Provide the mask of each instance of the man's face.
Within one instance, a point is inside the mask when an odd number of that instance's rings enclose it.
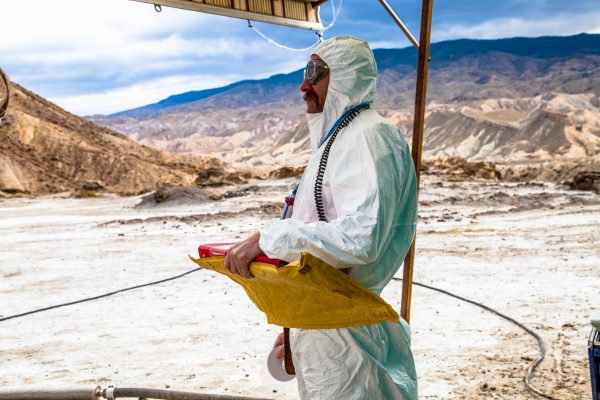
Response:
[[[304,93],[303,98],[307,106],[307,113],[318,113],[323,111],[329,83],[330,79],[330,74],[327,74],[326,76],[316,83],[312,84],[305,78],[299,89]],[[311,55],[311,60],[320,60],[319,56],[315,55]]]

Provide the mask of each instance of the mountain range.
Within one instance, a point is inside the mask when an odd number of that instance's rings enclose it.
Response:
[[[556,160],[599,157],[600,151],[600,34],[580,34],[566,37],[517,38],[493,40],[454,40],[432,44],[429,69],[428,100],[424,141],[424,155],[431,158],[457,155],[468,159],[502,162]],[[214,155],[231,162],[258,164],[303,164],[309,152],[306,124],[303,117],[303,105],[298,88],[302,78],[302,69],[264,79],[240,81],[223,87],[174,95],[157,103],[105,116],[89,116],[92,121],[115,130],[141,143],[180,153]],[[396,123],[411,138],[417,53],[413,48],[374,50],[380,75],[375,108]]]

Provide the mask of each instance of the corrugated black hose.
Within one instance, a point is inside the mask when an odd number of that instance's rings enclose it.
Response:
[[[337,126],[331,135],[322,153],[315,182],[314,191],[314,197],[319,220],[321,221],[328,222],[325,214],[322,190],[324,175],[331,147],[338,133],[344,128],[349,125],[352,120],[362,111],[371,107],[367,104],[362,104],[349,111],[349,112],[345,117]]]

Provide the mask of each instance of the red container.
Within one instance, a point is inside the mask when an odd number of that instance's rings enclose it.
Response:
[[[204,244],[199,246],[198,249],[199,257],[203,258],[215,256],[225,256],[230,247],[236,243],[212,243],[210,244]],[[279,259],[273,259],[269,258],[265,255],[260,255],[253,261],[258,262],[271,264],[277,267],[279,267],[281,263]]]

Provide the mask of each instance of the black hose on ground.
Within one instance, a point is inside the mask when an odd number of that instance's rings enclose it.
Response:
[[[267,399],[261,398],[219,395],[194,393],[186,392],[162,390],[158,389],[134,388],[114,388],[114,399],[123,398],[142,398],[168,400],[265,400]]]
[[[545,393],[533,386],[531,382],[532,377],[536,369],[545,357],[546,351],[544,342],[540,335],[516,320],[492,308],[485,305],[441,289],[431,286],[413,281],[414,285],[422,287],[442,293],[462,301],[472,304],[492,313],[506,320],[519,327],[536,339],[540,352],[540,356],[529,365],[524,380],[526,385],[529,390],[542,397],[549,400],[560,400],[550,395]],[[135,289],[158,284],[177,279],[200,270],[198,267],[176,276],[111,292],[104,294],[75,301],[42,308],[23,313],[0,318],[0,322],[40,312],[94,300],[110,296],[119,293]],[[0,392],[0,400],[41,400],[41,398],[30,398],[2,397],[5,393]],[[60,399],[71,400],[86,400],[90,397],[83,398],[79,397],[57,397],[53,398],[44,398],[44,400],[56,400]],[[394,276],[393,280],[402,281],[402,278],[395,278]],[[137,396],[143,398],[148,396]],[[211,399],[205,397],[201,399]]]
[[[200,268],[195,268],[191,270],[176,276],[156,281],[138,285],[122,289],[99,295],[70,302],[55,305],[33,310],[26,312],[5,317],[0,317],[0,322],[12,319],[21,317],[32,314],[50,310],[76,304],[90,301],[95,300],[106,297],[123,292],[140,288],[158,284],[177,279],[192,273],[200,270]]]
[[[25,391],[0,391],[0,400],[98,400],[99,387],[92,390],[67,390],[45,391],[31,391],[33,390]]]
[[[422,287],[442,293],[462,301],[472,304],[492,313],[506,320],[519,327],[536,339],[540,353],[539,357],[530,364],[524,378],[524,382],[529,390],[542,397],[549,400],[560,400],[550,395],[545,393],[533,386],[531,382],[532,377],[536,369],[545,357],[546,351],[544,342],[540,335],[515,319],[500,312],[488,306],[463,297],[439,288],[412,281],[414,285]],[[402,281],[402,278],[395,278],[394,276],[393,280]]]

